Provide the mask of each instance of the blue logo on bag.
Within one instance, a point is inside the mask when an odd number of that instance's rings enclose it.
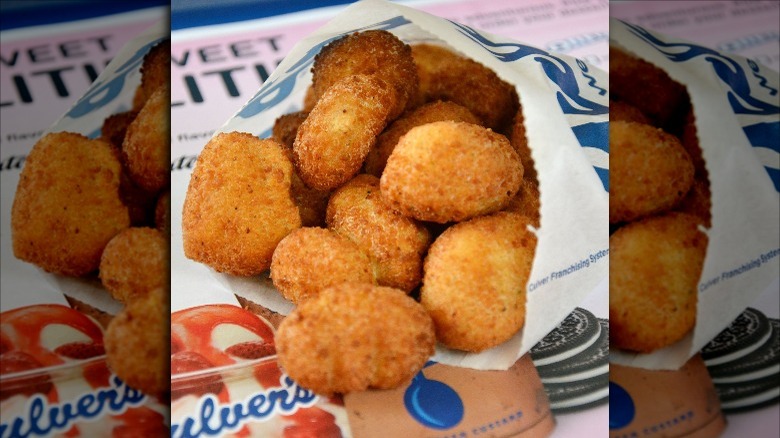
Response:
[[[427,427],[435,429],[448,429],[454,427],[464,418],[464,405],[458,394],[453,388],[442,382],[426,378],[421,370],[414,378],[404,394],[404,404],[407,411],[416,421]],[[433,361],[429,361],[425,367],[435,364]]]
[[[688,43],[670,43],[662,40],[641,27],[623,22],[630,32],[649,44],[670,60],[677,63],[685,62],[700,57],[709,63],[719,79],[728,87],[727,98],[734,113],[742,115],[765,116],[769,121],[743,125],[743,129],[751,145],[756,148],[764,148],[780,154],[780,122],[775,115],[780,114],[780,108],[775,97],[774,103],[765,101],[755,95],[748,74],[758,81],[757,87],[763,88],[771,96],[778,96],[778,90],[770,86],[766,77],[761,74],[759,65],[747,59],[748,72],[741,63],[712,49]],[[776,190],[780,192],[780,171],[777,167],[777,159],[772,163],[763,163]]]
[[[461,33],[476,42],[502,62],[513,62],[526,57],[531,57],[539,63],[549,80],[558,86],[556,97],[559,105],[568,118],[574,134],[582,148],[594,148],[607,154],[603,160],[592,160],[592,164],[605,190],[609,189],[608,155],[609,151],[608,118],[609,109],[608,105],[597,102],[585,96],[578,81],[578,75],[587,81],[587,86],[593,89],[596,94],[606,100],[607,90],[600,86],[594,76],[589,73],[589,67],[584,62],[577,60],[578,72],[566,61],[541,49],[512,42],[499,43],[492,41],[472,28],[458,23],[453,23]],[[584,122],[582,116],[593,117]],[[601,155],[597,152],[593,155]]]
[[[609,385],[610,406],[609,413],[609,426],[610,430],[616,429],[620,429],[628,425],[633,421],[635,414],[635,406],[632,398],[628,392],[622,387],[610,380]]]
[[[150,49],[162,40],[162,37],[149,43],[138,49],[134,55],[118,68],[112,76],[106,81],[93,84],[89,92],[80,99],[77,103],[65,116],[75,119],[79,118],[101,108],[115,99],[119,96],[125,86],[125,82],[129,74],[138,71],[145,55]]]
[[[294,88],[299,75],[307,70],[314,61],[314,59],[324,46],[337,39],[354,32],[372,29],[377,30],[389,30],[410,23],[407,19],[401,16],[397,16],[373,25],[351,30],[327,39],[313,47],[297,62],[280,76],[272,81],[267,81],[256,95],[241,109],[237,115],[242,118],[250,118],[265,110],[273,107],[288,97]]]

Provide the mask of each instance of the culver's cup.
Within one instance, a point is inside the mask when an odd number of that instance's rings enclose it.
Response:
[[[509,436],[548,437],[556,426],[543,385],[529,356],[525,355],[506,371],[483,371],[451,366],[430,362],[416,375],[408,385],[392,390],[356,392],[346,395],[344,399],[354,437],[372,437],[381,436],[389,430],[398,436],[444,436],[467,437],[475,436],[494,437]]]
[[[9,299],[12,303],[5,302],[0,317],[0,437],[40,436],[131,436],[163,436],[167,434],[167,406],[128,386],[109,371],[102,345],[103,331],[99,324],[90,317],[69,307],[63,296],[53,291],[38,290],[26,293],[24,299]]]
[[[610,407],[609,422],[611,438],[626,438],[642,436],[684,436],[694,438],[707,438],[720,436],[727,424],[721,412],[719,399],[704,363],[700,356],[696,355],[678,370],[651,370],[614,364],[610,365]]]

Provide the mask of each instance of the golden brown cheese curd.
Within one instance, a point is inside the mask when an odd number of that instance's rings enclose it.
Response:
[[[431,123],[414,128],[401,138],[389,159],[380,183],[383,198],[394,209],[418,220],[442,223],[465,220],[472,217],[487,214],[504,208],[519,189],[523,175],[523,167],[517,154],[505,137],[480,126],[468,123],[443,121]]]
[[[286,373],[302,386],[324,395],[366,390],[370,388],[383,389],[395,388],[408,382],[424,365],[434,351],[435,337],[431,319],[421,305],[400,290],[366,284],[344,283],[324,290],[316,297],[301,304],[281,323],[275,339],[280,364]]]
[[[261,140],[251,134],[232,132],[218,134],[209,141],[199,157],[191,178],[184,204],[182,221],[184,250],[187,257],[208,265],[220,272],[246,276],[258,275],[269,268],[273,252],[279,242],[292,231],[302,226],[298,209],[291,197],[290,191],[293,167],[282,146],[274,140]]]

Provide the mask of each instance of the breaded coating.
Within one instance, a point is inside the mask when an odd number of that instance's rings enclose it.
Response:
[[[390,389],[407,383],[424,365],[434,351],[435,340],[432,320],[419,304],[399,290],[365,284],[346,283],[323,290],[318,297],[300,304],[280,325],[276,338],[279,363],[286,373],[302,386],[324,395],[365,390],[369,388]]]
[[[505,137],[481,126],[467,123],[443,121],[415,127],[402,137],[389,159],[380,183],[383,199],[395,210],[419,220],[442,223],[461,220],[498,211],[506,206],[519,189],[523,175],[523,167],[517,154]]]
[[[394,119],[402,113],[417,91],[417,74],[410,47],[391,33],[383,30],[369,30],[348,35],[330,43],[316,56],[312,70],[312,82],[315,102],[321,98],[329,88],[346,77],[354,75],[372,75],[387,83],[394,91],[394,99],[389,109],[389,119]]]
[[[694,326],[696,317],[697,287],[703,265],[707,243],[707,236],[698,230],[700,221],[695,217],[681,213],[671,212],[663,215],[650,217],[625,225],[610,236],[610,264],[609,269],[610,305],[610,346],[646,353],[671,345],[685,336]]]
[[[464,107],[452,102],[437,101],[422,106],[404,115],[392,123],[378,138],[375,147],[371,149],[366,159],[365,166],[365,172],[380,177],[393,150],[401,137],[414,127],[438,121],[454,121],[480,124],[481,120]]]
[[[119,196],[121,165],[113,146],[102,140],[91,140],[79,134],[60,132],[46,135],[36,143],[27,158],[18,183],[11,214],[11,229],[14,255],[20,259],[34,264],[49,272],[74,276],[86,275],[98,268],[102,251],[111,238],[131,224],[128,213]]]
[[[150,291],[144,295],[128,303],[124,309],[110,322],[104,337],[104,343],[107,356],[107,364],[112,371],[131,387],[153,396],[164,396],[170,389],[170,352],[169,333],[170,297],[168,291],[159,288]]]
[[[685,88],[670,78],[667,73],[651,64],[617,47],[610,45],[610,89],[611,97],[624,102],[635,107],[651,120],[653,126],[666,128],[673,119],[678,116],[677,111],[686,98]]]
[[[677,206],[675,210],[681,212],[690,214],[698,218],[703,225],[707,228],[711,228],[711,194],[709,186],[709,181],[704,177],[697,177],[694,180],[692,186],[687,195]]]
[[[651,125],[652,123],[649,118],[642,113],[639,109],[627,103],[620,101],[610,99],[609,103],[610,107],[609,112],[609,118],[610,122],[620,121],[629,122],[633,122]]]
[[[519,99],[514,86],[502,80],[490,69],[477,62],[462,56],[447,48],[428,44],[412,45],[412,52],[419,80],[419,92],[416,100],[417,104],[438,100],[450,100],[467,108],[483,121],[483,125],[499,132],[504,132],[504,128],[509,125],[519,108]]]
[[[294,162],[301,179],[310,187],[320,190],[332,190],[350,180],[360,169],[366,156],[375,143],[377,137],[388,123],[388,116],[394,97],[391,89],[387,84],[372,76],[356,75],[344,78],[330,87],[319,100],[299,129],[293,146]]]
[[[158,230],[151,228],[128,228],[116,235],[105,247],[101,259],[99,276],[104,286],[116,300],[126,303],[146,294],[151,290],[168,287],[170,282],[169,277],[169,243]]]
[[[327,229],[309,227],[305,227],[294,231],[281,241],[273,254],[270,271],[270,276],[274,285],[286,299],[298,304],[317,296],[325,288],[347,282],[374,284],[375,280],[374,269],[367,253],[347,238]]]
[[[169,121],[170,107],[170,96],[168,87],[162,87],[152,94],[128,129],[122,145],[122,150],[125,164],[133,181],[140,187],[149,192],[156,193],[170,184],[170,125]]]
[[[540,228],[540,194],[537,183],[525,178],[521,181],[520,189],[514,197],[512,197],[508,205],[503,211],[512,212],[525,216],[530,219],[532,225],[536,228]]]
[[[376,268],[377,284],[410,292],[421,282],[423,257],[431,241],[431,236],[426,227],[413,219],[399,214],[386,205],[381,196],[379,179],[372,175],[361,174],[334,192],[329,201],[326,215],[328,227],[351,240],[370,256]]]
[[[171,204],[171,198],[170,189],[162,192],[158,197],[155,208],[154,221],[155,228],[161,232],[166,239],[170,239],[171,231],[170,216]]]
[[[329,197],[331,192],[327,190],[320,190],[308,187],[300,177],[298,170],[293,167],[291,190],[292,197],[299,210],[302,226],[311,227],[325,227],[325,214]],[[293,157],[293,153],[291,148],[284,151],[292,163]]]
[[[219,133],[208,142],[198,159],[189,184],[184,204],[182,221],[184,252],[187,257],[210,266],[220,272],[246,276],[258,275],[270,267],[272,254],[278,242],[293,230],[302,226],[297,207],[289,194],[293,169],[282,145],[272,140],[262,140],[248,133]]]
[[[512,128],[509,137],[510,144],[513,146],[521,161],[524,173],[523,178],[531,181],[535,184],[538,184],[536,171],[527,138],[524,123],[522,108],[519,109],[512,122]]]
[[[171,62],[170,55],[170,39],[166,39],[153,47],[144,57],[141,69],[142,76],[138,100],[139,106],[135,107],[139,110],[148,99],[161,87],[169,87],[170,81],[170,66]]]
[[[693,182],[694,170],[690,158],[676,137],[652,126],[631,122],[610,122],[610,203],[609,207],[610,223],[614,224],[629,221],[668,210],[676,205],[685,197]]]
[[[318,97],[314,93],[314,88],[310,85],[307,89],[304,98],[303,107],[302,111],[308,113],[313,109],[316,104]]]
[[[307,117],[309,112],[298,111],[300,112],[285,114],[277,118],[272,129],[272,137],[280,143],[288,148],[292,149],[297,132],[300,126]]]
[[[537,237],[527,229],[530,219],[517,214],[502,212],[493,215],[476,218],[450,227],[434,241],[425,260],[423,285],[421,290],[420,301],[433,320],[438,341],[451,348],[473,352],[479,352],[496,346],[509,339],[523,327],[525,320],[526,298],[526,288],[536,248]]]
[[[120,179],[120,186],[119,190],[120,198],[127,208],[130,216],[131,226],[142,227],[151,225],[153,220],[153,211],[156,201],[156,193],[151,193],[136,184],[130,176],[127,168],[123,167]]]
[[[298,208],[301,219],[302,226],[313,227],[320,227],[325,226],[325,217],[328,200],[331,192],[327,191],[319,190],[307,187],[298,174],[294,171],[292,180],[291,193]]]
[[[138,112],[136,111],[128,111],[120,113],[114,114],[106,118],[103,123],[101,130],[101,138],[110,143],[118,149],[121,149],[126,132],[129,126],[137,116]]]
[[[691,159],[694,169],[696,178],[708,179],[708,173],[703,156],[703,153],[699,143],[697,131],[695,123],[695,116],[691,108],[687,113],[681,137],[681,142],[686,151]]]

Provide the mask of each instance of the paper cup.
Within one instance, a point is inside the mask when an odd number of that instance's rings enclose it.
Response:
[[[610,365],[610,438],[616,438],[681,436],[703,438],[719,436],[727,425],[721,411],[719,399],[701,356],[696,355],[677,371],[653,370],[623,366],[614,363]]]
[[[555,424],[544,388],[529,355],[524,355],[507,371],[483,371],[432,363],[427,366],[415,376],[410,384],[393,390],[367,391],[348,394],[344,399],[354,438],[382,436],[390,431],[392,436],[501,437],[509,436],[528,437],[545,437],[550,435]]]

